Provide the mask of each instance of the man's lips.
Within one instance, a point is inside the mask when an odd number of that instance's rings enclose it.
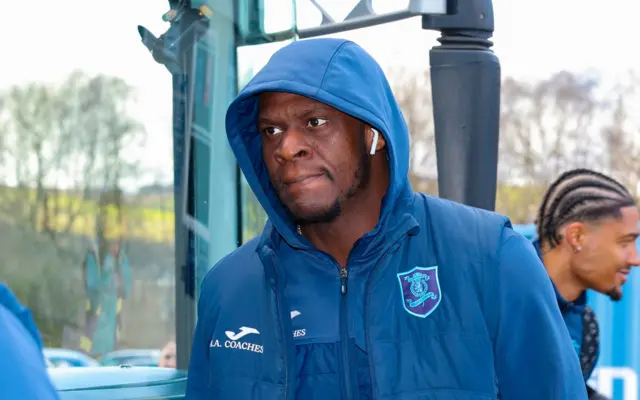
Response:
[[[626,283],[627,279],[628,279],[627,276],[630,272],[630,270],[626,268],[616,271],[619,276],[622,284]]]
[[[298,184],[303,182],[321,177],[323,175],[321,172],[320,174],[306,175],[293,178],[285,179],[283,182],[284,185],[287,186]]]

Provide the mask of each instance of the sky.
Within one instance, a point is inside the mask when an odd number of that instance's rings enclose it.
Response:
[[[0,26],[3,55],[0,70],[0,92],[13,85],[34,81],[59,82],[75,69],[81,69],[91,74],[103,73],[122,77],[137,89],[137,106],[131,111],[144,125],[149,135],[143,151],[130,149],[131,156],[141,157],[143,166],[150,172],[145,179],[171,179],[171,86],[169,73],[152,59],[140,42],[136,26],[142,24],[158,35],[166,30],[166,24],[160,19],[167,6],[166,0],[93,0],[90,7],[82,0],[35,0],[28,2],[14,1],[3,4],[3,22]],[[606,76],[614,76],[638,67],[635,41],[637,20],[632,0],[494,0],[495,19],[494,50],[501,60],[503,76],[542,78],[561,69],[576,71],[596,71]],[[437,33],[422,30],[418,18],[334,35],[356,41],[373,55],[385,69],[395,66],[408,66],[418,69],[428,68],[428,50],[436,44]],[[289,0],[265,0],[270,26],[287,25],[292,16]],[[262,67],[277,44],[241,49],[239,59],[245,65],[250,64],[256,69]],[[347,13],[355,0],[323,0],[322,4],[334,15]],[[298,24],[310,24],[317,16],[304,0],[297,0]],[[374,7],[388,8],[391,0],[375,0]],[[400,0],[393,0],[393,4],[401,4]]]

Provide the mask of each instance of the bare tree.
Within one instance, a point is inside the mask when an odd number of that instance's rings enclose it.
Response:
[[[637,89],[640,83],[639,77],[630,72],[626,77],[617,82],[612,91],[611,111],[608,122],[604,127],[602,133],[606,151],[606,170],[613,176],[620,181],[637,196],[640,196],[639,190],[640,178],[640,128],[638,118],[634,119],[634,114],[631,110],[637,109],[640,100]]]
[[[73,72],[62,85],[58,86],[35,83],[11,88],[4,99],[9,127],[3,155],[11,159],[11,164],[4,162],[5,169],[15,171],[12,180],[22,192],[22,196],[11,202],[4,201],[3,207],[10,207],[14,214],[17,208],[23,208],[30,225],[35,231],[44,232],[55,242],[59,233],[69,233],[81,212],[86,211],[85,202],[96,191],[117,189],[121,178],[135,175],[135,160],[127,160],[122,151],[134,142],[144,139],[144,130],[128,112],[134,90],[120,78],[99,75],[92,78],[81,72]]]
[[[28,299],[45,337],[60,337],[62,326],[73,326],[83,295],[80,270],[83,251],[77,229],[80,225],[85,232],[93,226],[97,240],[103,248],[107,247],[105,240],[112,226],[105,222],[111,220],[115,226],[122,224],[122,201],[121,180],[136,176],[136,154],[128,155],[124,151],[145,138],[145,132],[130,112],[134,94],[132,87],[119,78],[99,75],[91,77],[81,72],[73,72],[60,86],[36,82],[10,88],[2,97],[3,106],[0,111],[0,171],[5,171],[4,184],[0,189],[0,227],[10,232],[0,242],[3,252],[0,273],[20,293]],[[111,218],[115,208],[116,218]]]
[[[410,136],[410,179],[415,190],[435,193],[437,189],[434,183],[437,175],[436,168],[433,113],[429,71],[423,71],[417,72],[402,68],[398,68],[390,71],[389,75],[393,92],[406,120]]]
[[[595,167],[602,164],[604,157],[601,133],[596,121],[606,111],[606,103],[597,96],[598,81],[590,77],[562,71],[546,79],[534,82],[505,78],[502,85],[500,131],[499,186],[497,202],[498,210],[521,222],[533,220],[541,197],[548,184],[562,172],[568,169],[583,166]]]
[[[503,85],[501,111],[501,156],[502,168],[508,168],[508,176],[531,183],[546,184],[564,170],[574,167],[601,162],[602,156],[598,129],[594,125],[594,119],[603,112],[604,104],[596,96],[598,80],[563,71],[555,74],[547,79],[534,83],[518,81],[512,78],[505,79]],[[500,176],[507,175],[503,169]]]

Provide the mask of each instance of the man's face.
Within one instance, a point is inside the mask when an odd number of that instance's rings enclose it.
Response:
[[[330,222],[339,215],[346,202],[354,197],[369,184],[370,176],[370,160],[365,142],[365,124],[343,113],[324,104],[299,95],[275,92],[260,94],[258,125],[262,138],[262,154],[273,186],[282,202],[292,214],[297,223]]]
[[[605,294],[609,294],[612,299],[619,300],[622,296],[622,286],[626,281],[631,268],[640,264],[640,259],[635,242],[639,234],[638,224],[639,220],[638,208],[632,207],[621,208],[621,218],[607,218],[590,225],[584,234],[580,251],[574,254],[572,261],[572,269],[575,274],[588,288]]]

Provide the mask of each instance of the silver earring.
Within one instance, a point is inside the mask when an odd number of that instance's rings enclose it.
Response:
[[[582,248],[581,246],[577,246],[575,249],[575,252],[579,252],[583,249]]]

